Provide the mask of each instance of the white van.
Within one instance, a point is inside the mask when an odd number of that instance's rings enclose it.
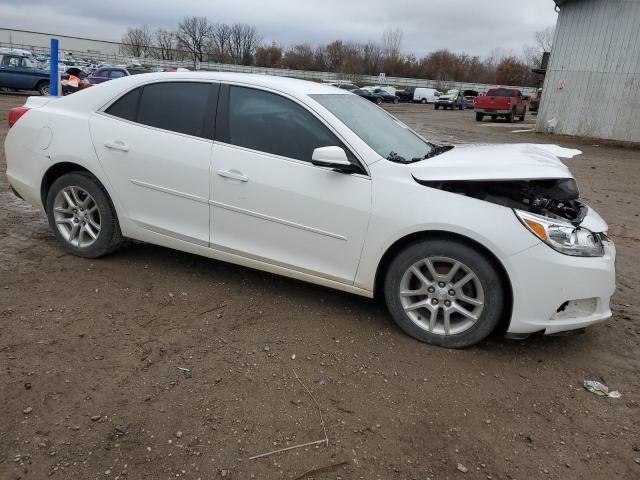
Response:
[[[432,88],[423,88],[415,88],[413,99],[413,102],[428,103],[434,103],[442,93]]]

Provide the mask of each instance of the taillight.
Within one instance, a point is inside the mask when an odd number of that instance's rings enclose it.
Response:
[[[9,109],[8,120],[9,128],[10,128],[30,109],[27,107],[17,107]]]

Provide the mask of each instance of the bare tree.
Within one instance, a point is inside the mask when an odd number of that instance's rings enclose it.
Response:
[[[212,26],[206,17],[186,17],[179,23],[176,38],[178,47],[188,51],[194,61],[203,61],[204,56],[208,42],[211,36],[212,30]]]
[[[535,35],[537,46],[542,52],[550,52],[552,46],[554,34],[554,27],[548,27],[535,33]]]
[[[382,47],[384,54],[387,58],[394,59],[398,59],[401,54],[401,47],[403,35],[401,28],[393,28],[389,27],[383,32],[382,39]]]
[[[154,32],[155,48],[155,52],[160,59],[165,60],[174,60],[176,57],[176,36],[174,32],[160,28],[159,28]]]
[[[223,62],[228,58],[230,54],[231,32],[231,28],[229,25],[222,23],[217,23],[212,27],[211,42],[211,51],[216,61]]]
[[[236,64],[248,64],[252,63],[254,51],[261,39],[255,27],[246,24],[236,23],[230,27],[230,52],[231,60]]]
[[[136,57],[142,57],[147,54],[152,43],[152,37],[148,26],[145,25],[137,28],[128,28],[127,32],[121,40],[124,53]]]

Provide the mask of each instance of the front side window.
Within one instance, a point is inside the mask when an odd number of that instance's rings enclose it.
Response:
[[[107,74],[108,70],[104,69],[100,69],[96,71],[95,71],[93,75],[94,77],[105,78],[107,77]]]
[[[207,83],[187,82],[164,82],[149,84],[128,92],[106,109],[106,113],[127,120],[157,128],[194,136],[206,138],[205,125],[205,117],[208,111],[208,103],[212,85]],[[213,117],[213,112],[208,113]]]
[[[110,74],[110,78],[120,78],[126,76],[125,72],[124,72],[120,70],[111,70]]]
[[[307,162],[311,161],[313,150],[320,147],[339,146],[343,148],[352,162],[358,164],[351,153],[329,129],[312,114],[296,103],[279,95],[250,88],[231,86],[229,94],[229,143],[238,146]]]

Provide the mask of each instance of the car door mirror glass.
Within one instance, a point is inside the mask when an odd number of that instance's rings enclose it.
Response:
[[[313,150],[312,159],[312,164],[319,166],[341,169],[349,168],[353,165],[348,160],[345,150],[343,148],[336,146],[328,146],[326,147],[320,147]]]

